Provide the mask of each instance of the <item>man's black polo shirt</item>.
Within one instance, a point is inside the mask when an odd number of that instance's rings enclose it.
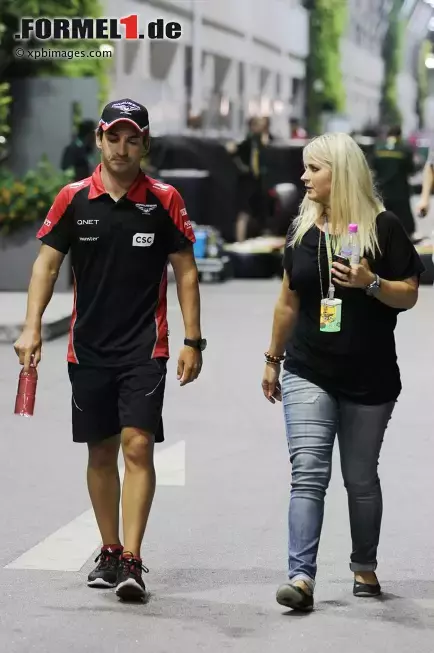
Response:
[[[74,302],[67,358],[68,362],[100,366],[114,366],[139,363],[150,358],[169,357],[167,314],[167,270],[168,256],[194,243],[195,237],[182,198],[176,189],[153,179],[141,173],[125,196],[116,202],[106,193],[101,180],[101,164],[89,178],[65,186],[58,194],[37,236],[44,243],[65,254],[70,250],[74,279]]]

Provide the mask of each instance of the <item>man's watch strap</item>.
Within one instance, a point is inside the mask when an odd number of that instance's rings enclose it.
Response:
[[[206,339],[200,338],[202,339],[191,339],[185,338],[184,341],[184,345],[187,346],[197,349],[201,351],[204,351],[207,345],[207,343]]]

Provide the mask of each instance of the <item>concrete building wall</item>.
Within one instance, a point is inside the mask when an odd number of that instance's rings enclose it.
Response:
[[[10,155],[7,163],[16,175],[22,175],[36,166],[45,155],[53,166],[59,167],[63,150],[70,142],[73,134],[73,120],[74,104],[80,104],[83,119],[98,120],[99,114],[97,81],[92,78],[28,78],[13,80],[12,87],[14,101],[11,112],[11,132],[9,142]]]
[[[347,97],[346,111],[353,129],[360,129],[371,123],[378,123],[384,73],[384,65],[381,53],[382,42],[387,29],[388,14],[392,5],[392,0],[348,0],[348,24],[346,33],[341,43],[342,67]],[[424,0],[404,0],[402,8],[402,17],[408,21],[402,46],[401,70],[397,82],[398,102],[402,117],[404,132],[408,133],[417,126],[416,102],[417,96],[417,54],[420,42],[426,35],[428,22],[433,14],[433,7]]]
[[[309,48],[308,12],[298,0],[269,0],[266,4],[260,0],[209,0],[204,2],[165,0],[128,0],[119,7],[117,0],[106,0],[106,15],[119,17],[137,13],[141,27],[158,18],[182,23],[183,36],[176,42],[151,42],[146,39],[135,42],[120,41],[115,44],[115,57],[116,63],[110,99],[128,95],[147,104],[151,113],[152,122],[151,127],[154,134],[185,130],[188,116],[203,113],[206,130],[226,131],[233,134],[243,133],[247,118],[256,113],[271,114],[273,131],[284,136],[288,136],[288,116],[293,115],[303,118],[303,93],[305,73],[305,62]]]
[[[379,117],[379,105],[381,98],[381,89],[384,73],[384,66],[381,54],[382,43],[387,27],[387,15],[391,5],[391,0],[348,0],[348,16],[346,33],[341,43],[341,62],[347,98],[346,112],[350,120],[352,129],[360,129],[371,123],[375,124]]]
[[[361,129],[369,123],[375,124],[379,118],[379,106],[381,98],[381,89],[384,72],[384,62],[378,54],[366,50],[361,46],[346,38],[341,43],[341,58],[346,96],[346,113],[349,117],[352,129]]]
[[[423,0],[405,0],[402,10],[408,19],[407,27],[402,45],[402,67],[398,81],[398,94],[404,132],[408,133],[418,128],[418,117],[416,111],[418,88],[417,78],[421,43],[427,34],[427,27],[434,14],[433,6]]]

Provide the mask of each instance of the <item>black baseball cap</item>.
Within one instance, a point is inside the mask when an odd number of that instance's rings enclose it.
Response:
[[[99,123],[99,126],[105,131],[109,129],[115,124],[119,122],[127,122],[131,124],[142,133],[147,133],[149,130],[149,118],[147,109],[142,105],[128,98],[111,102],[104,107]]]

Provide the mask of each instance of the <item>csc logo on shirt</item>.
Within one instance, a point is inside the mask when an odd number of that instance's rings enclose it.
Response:
[[[134,246],[141,247],[147,247],[151,246],[154,242],[154,240],[155,234],[140,233],[136,233],[133,237],[132,245]]]

